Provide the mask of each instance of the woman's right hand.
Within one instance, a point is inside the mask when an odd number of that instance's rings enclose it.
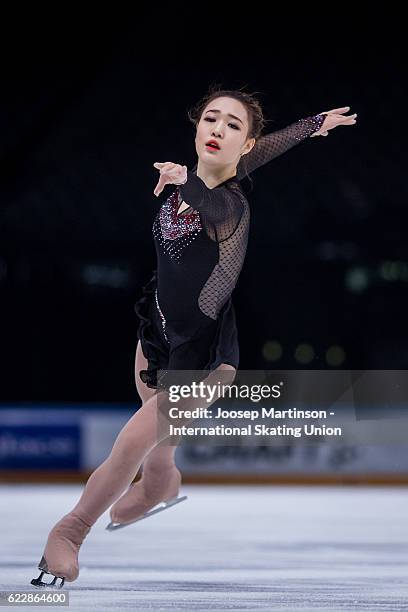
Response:
[[[155,168],[160,170],[160,175],[159,180],[154,190],[156,197],[160,194],[166,184],[184,184],[187,180],[187,166],[182,166],[178,164],[170,162],[156,162],[153,164]]]

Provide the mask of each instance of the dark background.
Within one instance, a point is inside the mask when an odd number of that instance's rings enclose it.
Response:
[[[164,198],[152,195],[158,176],[154,161],[172,161],[192,167],[196,161],[193,127],[186,113],[206,92],[211,83],[258,93],[268,122],[266,131],[277,130],[300,118],[346,105],[359,116],[356,125],[335,128],[327,137],[310,138],[253,173],[253,190],[245,183],[251,208],[250,240],[246,259],[234,296],[240,340],[240,369],[327,369],[405,369],[408,360],[407,307],[408,272],[406,158],[403,130],[406,97],[405,58],[397,44],[398,30],[384,23],[382,30],[353,30],[344,25],[338,35],[287,21],[238,28],[231,17],[218,18],[214,7],[202,5],[196,22],[159,14],[139,14],[137,18],[106,22],[104,27],[63,28],[63,17],[52,27],[14,35],[2,55],[2,95],[0,101],[0,354],[1,378],[0,401],[125,401],[138,399],[133,372],[137,319],[132,307],[156,265],[151,223]],[[305,342],[313,347],[313,359],[300,362],[295,349]],[[328,348],[340,346],[345,356],[337,362],[326,359]],[[280,342],[282,357],[271,360],[267,342]]]

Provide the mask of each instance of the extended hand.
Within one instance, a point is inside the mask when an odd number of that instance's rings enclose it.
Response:
[[[181,184],[187,181],[187,166],[182,166],[178,164],[170,162],[157,162],[153,164],[155,168],[160,169],[160,177],[158,182],[155,188],[154,193],[157,197],[161,192],[166,184]]]
[[[348,116],[344,114],[351,108],[347,106],[327,111],[325,111],[326,116],[322,125],[320,129],[312,134],[311,137],[316,136],[328,136],[328,130],[332,129],[340,125],[351,125],[356,123],[357,113]]]

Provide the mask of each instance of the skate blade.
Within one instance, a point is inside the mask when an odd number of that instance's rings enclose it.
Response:
[[[161,512],[187,499],[187,496],[178,497],[172,498],[166,501],[162,502],[160,506],[147,512],[140,517],[132,521],[124,523],[115,523],[111,521],[107,526],[105,530],[113,531],[127,526]]]
[[[51,583],[42,582],[42,578],[44,574],[54,575],[49,572],[47,563],[44,556],[43,556],[40,561],[38,568],[41,572],[39,577],[35,579],[32,579],[30,583],[37,588],[41,588],[60,589],[63,587],[65,581],[64,577],[55,576]],[[60,584],[57,584],[58,577],[61,581]]]

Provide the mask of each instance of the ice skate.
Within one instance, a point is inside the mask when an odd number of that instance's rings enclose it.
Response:
[[[62,518],[53,528],[49,534],[44,552],[38,567],[42,574],[37,578],[30,581],[32,585],[39,588],[62,588],[65,581],[71,582],[75,580],[79,574],[78,555],[80,547],[84,539],[90,530],[90,526],[83,521],[79,516],[71,512]],[[55,578],[50,582],[43,582],[42,578],[44,574],[51,574]],[[57,585],[58,577],[62,581]]]
[[[187,499],[187,496],[178,496],[179,489],[181,484],[181,475],[177,467],[172,467],[170,476],[164,480],[162,474],[159,481],[154,482],[154,478],[149,475],[142,476],[142,479],[131,485],[127,492],[112,506],[110,514],[111,518],[111,522],[105,527],[109,531],[119,529],[163,511]]]

